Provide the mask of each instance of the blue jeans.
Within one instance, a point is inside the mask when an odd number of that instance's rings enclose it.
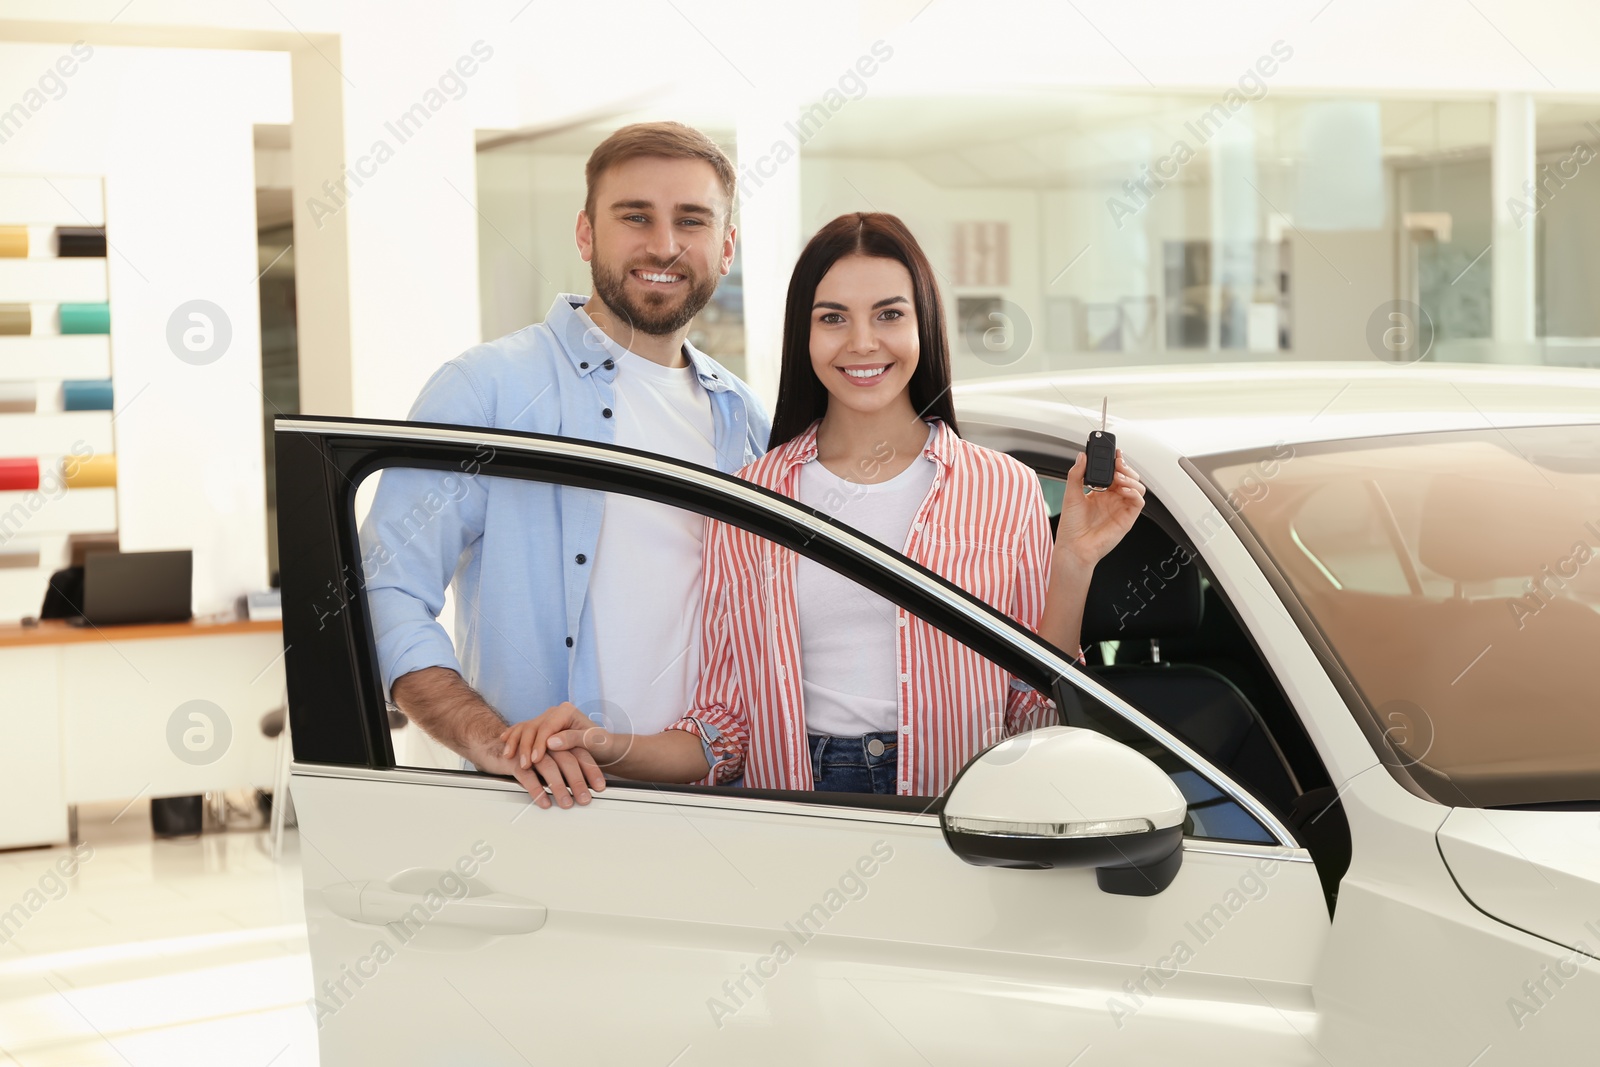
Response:
[[[897,792],[897,734],[893,731],[846,738],[808,734],[814,789],[818,791],[865,793],[894,796]],[[875,740],[882,749],[875,755],[872,750]]]

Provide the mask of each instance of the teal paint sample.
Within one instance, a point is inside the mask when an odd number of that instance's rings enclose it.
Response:
[[[63,410],[70,411],[113,410],[113,388],[111,379],[103,380],[68,380],[63,382]]]
[[[59,316],[60,332],[65,335],[82,334],[109,334],[110,318],[108,302],[98,303],[63,303],[59,305]]]

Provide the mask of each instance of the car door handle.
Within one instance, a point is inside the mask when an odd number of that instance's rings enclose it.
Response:
[[[400,891],[383,882],[361,881],[334,884],[324,888],[323,895],[334,913],[356,922],[377,925],[403,921],[459,927],[497,934],[529,933],[541,929],[547,918],[547,907],[532,901],[502,893],[477,893],[463,897],[449,897],[438,891],[428,894]],[[428,905],[429,894],[443,902],[436,909]]]

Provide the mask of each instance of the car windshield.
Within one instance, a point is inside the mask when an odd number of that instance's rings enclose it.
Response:
[[[1359,694],[1354,707],[1385,759],[1442,804],[1475,806],[1589,805],[1600,800],[1600,425],[1494,429],[1288,446],[1256,453],[1206,457],[1196,464],[1253,533]]]

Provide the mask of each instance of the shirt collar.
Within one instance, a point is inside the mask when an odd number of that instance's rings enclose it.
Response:
[[[585,295],[563,293],[558,295],[546,317],[546,322],[555,329],[562,348],[581,378],[597,371],[611,372],[624,349],[604,333],[580,308],[590,299]],[[701,386],[708,391],[719,391],[731,388],[728,382],[720,378],[721,370],[709,357],[686,340],[683,346],[683,351]]]
[[[921,454],[936,462],[947,470],[953,466],[958,438],[941,419],[933,418],[925,421],[933,427],[933,431]],[[815,458],[817,454],[817,433],[821,420],[817,420],[789,442],[783,446],[779,461],[786,472]]]

